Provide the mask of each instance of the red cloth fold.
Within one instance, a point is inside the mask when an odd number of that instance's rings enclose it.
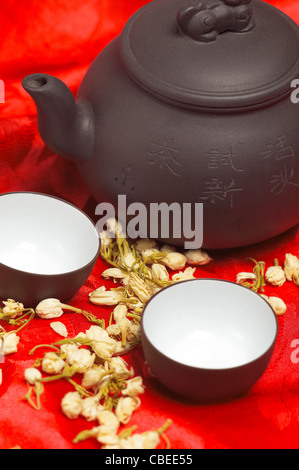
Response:
[[[117,34],[134,11],[147,2],[143,0],[87,0],[83,3],[64,0],[46,0],[42,2],[35,0],[7,0],[0,10],[0,78],[5,84],[5,103],[0,103],[0,192],[27,190],[43,192],[64,198],[84,208],[89,200],[89,192],[83,183],[76,167],[48,150],[38,135],[35,108],[31,99],[22,88],[21,81],[25,75],[36,72],[50,73],[64,80],[74,93],[91,62],[105,45]],[[299,286],[287,281],[281,288],[267,286],[264,294],[282,297],[287,306],[286,314],[278,318],[279,332],[273,358],[265,373],[247,395],[231,402],[214,405],[191,404],[174,396],[148,375],[141,347],[125,357],[134,368],[136,375],[142,374],[147,389],[141,397],[142,404],[132,417],[130,425],[137,425],[138,432],[159,428],[168,419],[174,421],[167,432],[173,449],[298,448],[299,442],[299,349],[298,299]],[[60,404],[62,396],[73,388],[66,382],[48,384],[41,398],[42,410],[34,411],[22,398],[28,390],[23,378],[24,370],[31,365],[39,354],[29,355],[30,348],[39,343],[51,343],[61,338],[50,328],[48,320],[36,319],[20,332],[21,339],[17,353],[6,357],[0,367],[4,376],[0,388],[0,449],[9,448],[17,445],[25,449],[63,449],[98,448],[99,444],[93,438],[75,445],[73,440],[77,433],[94,425],[81,418],[71,421],[62,414]],[[235,281],[236,273],[250,269],[247,257],[252,257],[271,265],[276,257],[282,264],[286,252],[299,256],[299,229],[295,227],[275,239],[253,246],[215,255],[212,262],[196,271],[196,277],[214,277]],[[103,283],[101,273],[106,266],[100,258],[89,279],[69,303],[90,310],[97,316],[108,320],[111,309],[91,305],[88,301],[88,293]],[[80,315],[65,313],[60,319],[67,327],[71,337],[91,325]],[[299,24],[299,6],[295,0],[271,0],[272,4],[288,14]]]

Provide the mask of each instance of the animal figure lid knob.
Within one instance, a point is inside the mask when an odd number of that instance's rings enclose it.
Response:
[[[181,7],[177,15],[178,26],[180,31],[193,39],[204,42],[211,42],[217,39],[218,35],[227,31],[231,31],[240,33],[250,31],[254,26],[254,21],[252,9],[251,0],[194,0]]]
[[[293,79],[299,77],[299,28],[293,21],[279,10],[261,0],[186,0],[158,0],[154,0],[136,12],[126,25],[119,39],[119,57],[126,72],[138,85],[160,100],[171,102],[177,106],[192,108],[227,110],[261,105],[279,99],[292,91],[290,85]]]

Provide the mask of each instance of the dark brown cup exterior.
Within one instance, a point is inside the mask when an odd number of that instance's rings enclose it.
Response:
[[[17,270],[0,263],[0,297],[4,300],[10,298],[16,301],[23,303],[26,308],[35,308],[40,301],[49,298],[56,298],[61,301],[65,301],[71,298],[85,283],[92,271],[98,257],[98,253],[88,264],[77,270],[61,274],[50,274],[52,275],[30,273]]]
[[[197,368],[185,365],[170,359],[155,348],[148,339],[142,327],[142,345],[145,358],[150,369],[151,374],[155,378],[170,391],[175,393],[181,397],[196,402],[210,403],[231,400],[245,395],[261,377],[267,368],[272,356],[275,344],[275,341],[267,351],[261,356],[255,360],[242,366],[224,369],[207,369]]]

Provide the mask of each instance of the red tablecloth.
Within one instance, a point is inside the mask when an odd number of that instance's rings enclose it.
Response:
[[[5,103],[0,103],[0,192],[24,190],[38,191],[58,196],[77,204],[80,208],[92,207],[88,192],[75,167],[46,148],[37,133],[35,108],[31,100],[21,87],[21,78],[30,73],[40,71],[53,74],[64,80],[74,93],[90,63],[107,42],[119,33],[129,16],[146,2],[142,0],[112,0],[87,0],[83,3],[64,0],[46,0],[42,2],[35,0],[7,0],[0,10],[0,78],[5,84]],[[286,314],[278,318],[279,333],[273,357],[267,371],[246,396],[227,403],[205,406],[192,404],[179,399],[163,389],[153,378],[149,377],[140,346],[125,358],[134,368],[135,374],[144,376],[146,391],[141,397],[142,403],[131,419],[130,426],[136,424],[138,432],[161,427],[168,418],[174,421],[167,432],[173,449],[299,448],[299,355],[292,345],[299,338],[298,307],[298,286],[287,281],[281,288],[267,286],[265,294],[281,296],[287,306]],[[25,449],[75,449],[99,447],[98,443],[91,439],[74,445],[73,439],[79,431],[94,426],[82,418],[71,421],[62,414],[60,407],[61,398],[72,387],[66,382],[48,384],[42,398],[42,410],[36,411],[20,398],[29,390],[23,379],[24,370],[32,364],[34,359],[28,353],[33,346],[39,343],[51,343],[61,338],[50,328],[48,320],[36,319],[20,332],[21,339],[17,353],[6,357],[1,365],[4,380],[0,386],[0,449],[9,448],[17,445]],[[299,229],[295,228],[280,236],[258,245],[215,256],[210,264],[197,269],[196,277],[215,277],[234,281],[237,272],[249,270],[247,256],[264,261],[270,266],[277,257],[282,264],[285,253],[299,254]],[[101,273],[105,266],[100,258],[88,281],[69,303],[91,310],[95,315],[108,320],[111,309],[107,307],[98,307],[88,303],[88,293],[103,283]],[[91,325],[80,315],[66,313],[59,319],[66,324],[70,337],[87,328]],[[270,2],[288,14],[299,24],[299,6],[295,0],[273,0]]]

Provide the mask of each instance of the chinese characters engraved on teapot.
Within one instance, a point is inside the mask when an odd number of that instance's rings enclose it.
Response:
[[[243,188],[236,182],[237,174],[245,171],[238,166],[235,152],[233,150],[233,146],[229,145],[228,149],[224,151],[217,148],[212,148],[205,154],[207,161],[207,168],[212,171],[213,175],[209,179],[204,182],[204,188],[200,196],[200,199],[214,204],[220,201],[223,202],[228,202],[232,209],[234,206],[234,199],[237,193],[243,191]],[[229,177],[226,176],[225,179],[222,175],[216,174],[217,170],[222,170],[225,169],[229,171]]]
[[[166,138],[159,138],[153,141],[152,144],[151,150],[147,152],[147,162],[152,165],[155,165],[162,169],[164,169],[168,172],[174,176],[179,177],[183,177],[183,164],[180,150],[172,138]]]
[[[295,155],[292,146],[288,144],[286,135],[281,135],[276,137],[270,142],[265,144],[264,149],[261,153],[262,157],[266,160],[272,160],[279,164],[279,167],[271,177],[269,183],[271,187],[270,191],[278,196],[290,185],[299,187],[299,185],[295,179],[295,169],[294,165],[295,159]]]

